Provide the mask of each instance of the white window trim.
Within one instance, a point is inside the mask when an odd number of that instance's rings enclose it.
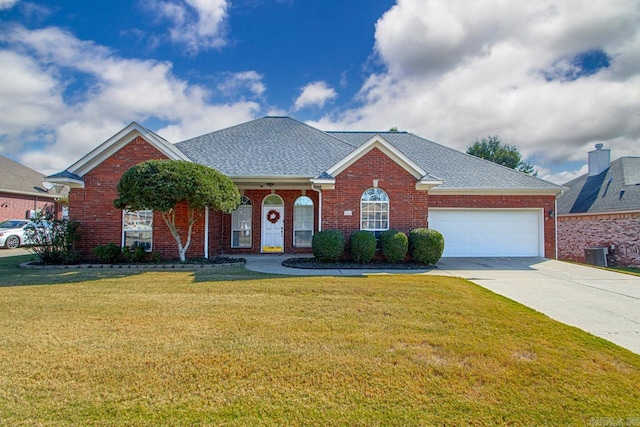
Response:
[[[253,203],[251,199],[246,196],[242,196],[242,199],[248,201],[248,204],[242,204],[237,207],[231,214],[231,236],[230,247],[234,249],[244,249],[253,247]],[[233,216],[236,212],[241,206],[251,206],[250,213],[251,211],[250,226],[249,230],[250,234],[250,242],[248,246],[244,246],[240,245],[236,246],[233,245],[233,235],[234,231],[239,231],[241,232],[245,230],[240,229],[236,229],[233,227],[234,223]]]
[[[303,248],[308,248],[312,247],[311,242],[307,245],[296,245],[296,231],[311,231],[312,238],[314,234],[314,226],[315,216],[314,205],[313,201],[310,197],[306,196],[299,196],[299,197],[295,199],[293,207],[293,228],[292,243],[294,247]],[[301,205],[299,206],[310,207],[311,209],[311,228],[299,228],[301,229],[296,228],[296,202],[303,197],[308,198],[311,202],[311,205]]]
[[[360,201],[360,229],[362,230],[376,232],[389,230],[390,226],[390,200],[387,192],[380,188],[376,187],[373,187],[368,189],[363,192]],[[363,228],[364,214],[364,206],[365,202],[366,204],[373,203],[386,203],[387,209],[386,208],[387,218],[386,222],[387,228]],[[387,201],[374,201],[376,202],[362,200],[364,196],[369,190],[381,191],[386,197]]]
[[[151,240],[149,248],[145,248],[145,252],[153,252],[153,239],[154,241],[153,232],[154,223],[153,220],[153,211],[149,209],[145,209],[133,211],[132,210],[122,209],[122,228],[121,243],[121,247],[125,247],[125,236],[127,231],[133,231],[125,229],[125,217],[128,212],[151,212]]]

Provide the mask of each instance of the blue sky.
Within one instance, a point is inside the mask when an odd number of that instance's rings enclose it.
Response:
[[[0,0],[0,153],[45,173],[60,171],[134,120],[174,142],[267,115],[288,115],[324,130],[385,130],[396,127],[463,151],[476,140],[492,134],[517,147],[537,168],[541,177],[561,184],[584,172],[587,153],[599,141],[612,150],[612,159],[625,155],[640,155],[640,17],[640,4],[635,0],[593,0],[587,9],[581,1],[417,0],[224,0],[44,1]]]

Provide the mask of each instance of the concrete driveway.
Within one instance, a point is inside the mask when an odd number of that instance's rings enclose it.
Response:
[[[20,248],[12,249],[0,248],[0,257],[8,257],[22,255],[30,254],[29,250],[23,247],[18,247]]]
[[[280,262],[291,256],[283,255],[246,256],[248,269],[270,273],[294,275],[355,275],[389,273],[394,274],[428,274],[458,276],[469,280],[492,291],[543,313],[556,320],[579,328],[640,354],[640,277],[618,273],[590,267],[541,258],[442,258],[436,269],[421,271],[410,270],[406,271],[393,270],[385,272],[377,270],[304,270],[283,267]]]

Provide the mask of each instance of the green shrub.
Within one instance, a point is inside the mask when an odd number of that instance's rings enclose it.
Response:
[[[352,233],[350,237],[350,252],[354,261],[361,264],[365,264],[371,262],[371,261],[375,255],[377,242],[375,236],[372,232],[361,230]]]
[[[113,243],[110,243],[105,245],[99,245],[94,249],[94,253],[100,262],[104,264],[113,264],[117,263],[121,260],[122,254],[122,249],[120,246]]]
[[[441,257],[444,250],[444,239],[441,233],[433,229],[419,228],[411,231],[409,235],[409,250],[414,260],[425,264],[432,265],[436,263]]]
[[[338,230],[323,230],[314,234],[312,240],[312,248],[315,258],[324,262],[332,262],[337,260],[343,255],[345,244],[344,235]]]
[[[131,263],[140,263],[145,261],[146,255],[145,247],[141,245],[134,245],[130,247],[122,247],[122,254],[126,262]]]
[[[35,220],[25,228],[25,237],[31,244],[29,250],[38,256],[45,265],[59,264],[57,265],[72,264],[77,264],[80,260],[80,256],[75,250],[75,243],[79,237],[79,223],[74,221],[54,219],[49,216],[44,216]]]
[[[380,239],[382,248],[382,252],[386,260],[391,263],[395,263],[403,261],[408,251],[408,238],[406,234],[397,230],[388,230],[380,234]]]

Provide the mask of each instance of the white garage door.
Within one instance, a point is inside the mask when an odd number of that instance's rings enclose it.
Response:
[[[429,227],[439,231],[444,236],[445,244],[444,257],[511,257],[544,256],[544,249],[541,221],[542,210],[500,210],[478,209],[433,209],[429,209]]]

